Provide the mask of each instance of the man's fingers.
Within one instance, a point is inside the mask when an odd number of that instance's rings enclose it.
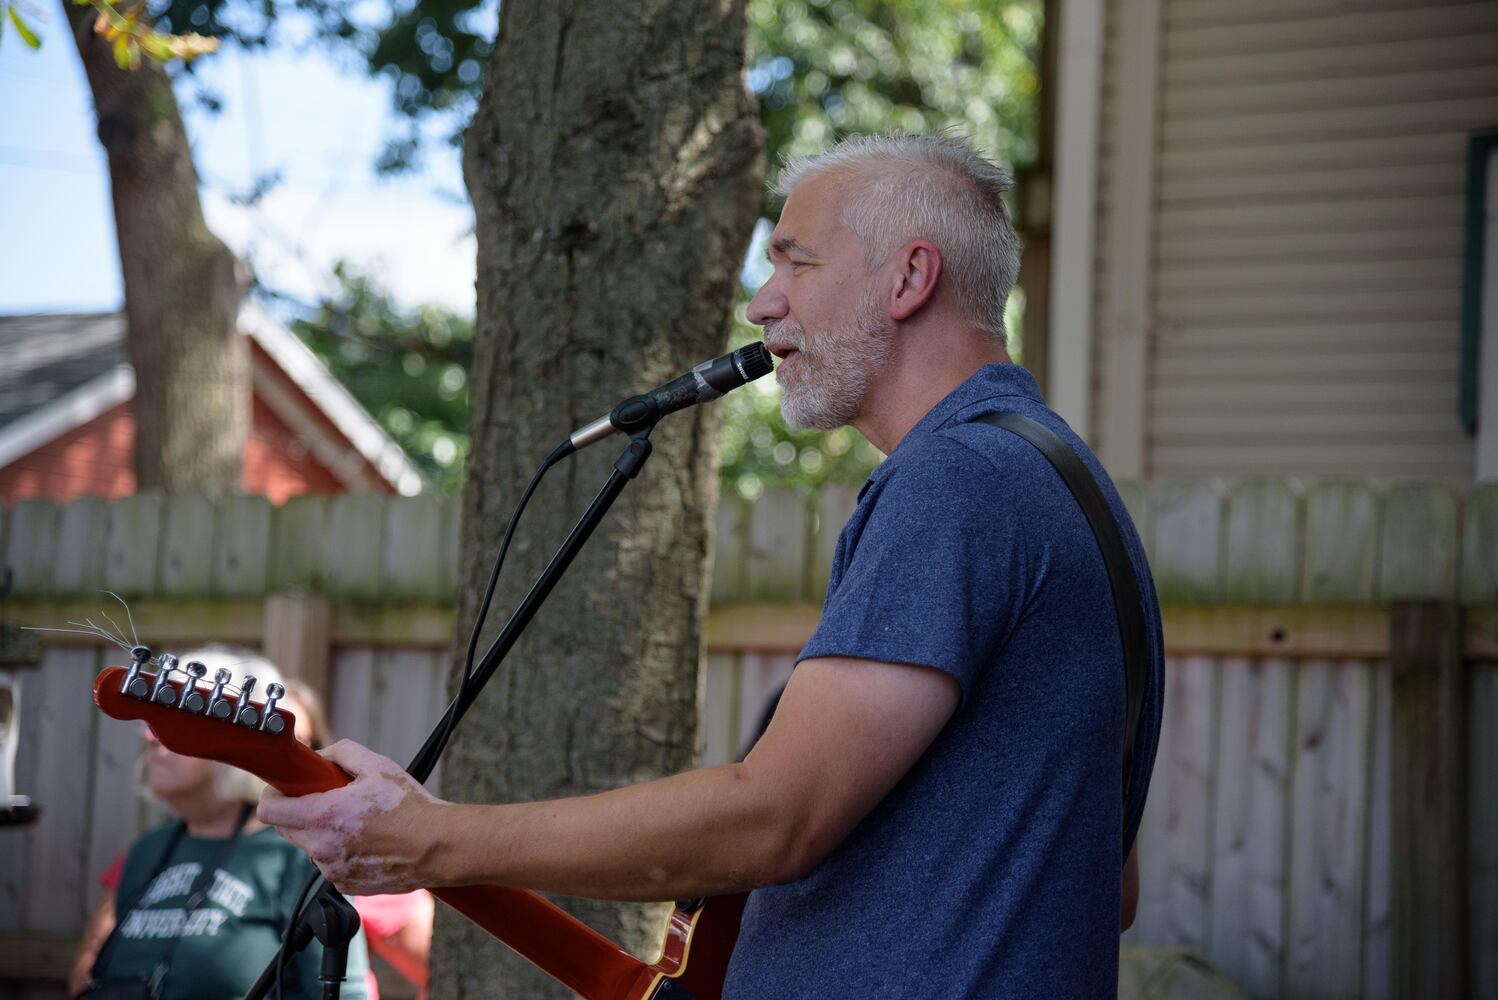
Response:
[[[290,797],[268,787],[263,794],[257,809],[257,818],[265,824],[285,829],[301,829],[320,824],[327,808],[326,797],[333,793],[313,793],[298,797]]]
[[[356,778],[364,773],[378,773],[392,769],[403,770],[393,761],[351,740],[344,739],[336,742],[320,752],[323,757],[331,761]]]
[[[285,814],[282,805],[289,800],[273,788],[267,787],[262,794],[256,810],[257,819],[261,822],[273,826],[278,825],[278,821],[284,818]]]
[[[296,829],[323,823],[335,809],[334,798],[344,789],[342,787],[324,792],[313,793],[293,798],[284,795],[269,787],[263,794],[257,815],[261,821],[269,825]],[[356,780],[364,776],[376,777],[393,772],[403,773],[402,769],[393,761],[353,741],[341,740],[321,751],[321,755],[338,766]]]
[[[341,889],[359,891],[383,891],[394,885],[402,892],[413,884],[404,874],[410,866],[407,844],[412,822],[404,807],[415,791],[418,799],[430,798],[397,763],[354,742],[344,740],[322,751],[322,756],[346,772],[353,779],[345,786],[292,798],[268,788],[258,808],[258,816],[306,854],[332,884]]]
[[[262,796],[256,811],[257,818],[264,824],[279,827],[285,826],[290,827],[292,819],[297,811],[288,804],[293,801],[268,789]]]

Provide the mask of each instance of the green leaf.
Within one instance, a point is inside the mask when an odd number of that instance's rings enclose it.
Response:
[[[10,18],[23,42],[31,49],[36,50],[41,47],[41,40],[23,19],[15,6],[10,6],[9,11]]]
[[[171,59],[174,55],[169,38],[153,31],[139,36],[139,45],[145,53],[157,62],[165,62]]]
[[[161,39],[168,49],[170,55],[181,59],[187,63],[202,55],[216,52],[220,43],[219,39],[207,37],[194,33],[179,35],[164,35],[153,32],[154,37]]]

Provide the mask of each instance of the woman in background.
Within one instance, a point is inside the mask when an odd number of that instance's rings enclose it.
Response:
[[[91,917],[69,981],[69,996],[130,996],[177,1000],[208,1000],[242,996],[276,952],[301,889],[314,870],[302,853],[253,817],[264,784],[245,771],[167,751],[146,728],[143,790],[177,818],[142,834],[125,854],[115,883]],[[212,675],[219,666],[232,669],[237,677],[255,675],[262,691],[281,678],[273,664],[248,651],[211,647],[183,655],[181,662],[202,661]],[[320,998],[321,947],[316,941],[287,964],[283,986],[285,996]],[[366,1000],[367,956],[362,932],[350,945],[347,975],[341,994],[347,1000]]]

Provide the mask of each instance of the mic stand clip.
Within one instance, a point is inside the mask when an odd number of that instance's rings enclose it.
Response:
[[[348,946],[360,929],[360,919],[352,904],[341,894],[332,890],[318,892],[304,912],[301,920],[292,936],[292,954],[304,950],[314,936],[323,946],[320,977],[323,1000],[338,1000],[342,983],[346,976]]]
[[[659,405],[651,395],[642,394],[631,397],[618,404],[610,413],[608,418],[609,422],[616,431],[629,435],[633,441],[646,439],[660,418]]]

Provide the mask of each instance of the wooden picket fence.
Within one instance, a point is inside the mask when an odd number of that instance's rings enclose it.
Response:
[[[1138,922],[1123,943],[1194,947],[1255,997],[1397,997],[1396,964],[1412,960],[1398,930],[1409,877],[1434,863],[1407,839],[1452,817],[1396,798],[1394,775],[1433,763],[1409,748],[1410,684],[1394,684],[1395,672],[1423,660],[1406,649],[1433,607],[1453,612],[1444,639],[1462,666],[1462,711],[1431,726],[1432,747],[1448,724],[1466,732],[1460,789],[1435,789],[1455,802],[1468,850],[1449,932],[1462,933],[1469,995],[1498,999],[1498,488],[1432,484],[1250,480],[1132,484],[1123,489],[1148,548],[1162,602],[1169,654],[1166,722],[1141,838],[1144,885]],[[111,608],[106,589],[126,597],[142,637],[165,649],[218,641],[255,647],[330,690],[334,729],[402,759],[411,755],[445,702],[457,560],[457,504],[435,498],[303,497],[276,509],[259,499],[140,496],[114,502],[20,503],[0,521],[0,552],[14,579],[0,619],[54,626]],[[0,829],[0,996],[52,997],[104,868],[155,813],[134,791],[137,730],[101,719],[88,700],[91,677],[117,653],[81,636],[46,632],[40,669],[22,669],[17,781],[45,810],[34,826]],[[728,497],[721,506],[703,685],[703,762],[732,760],[756,732],[766,698],[783,682],[816,620],[837,531],[854,505],[854,490],[832,487],[813,497],[774,491],[749,504]]]

